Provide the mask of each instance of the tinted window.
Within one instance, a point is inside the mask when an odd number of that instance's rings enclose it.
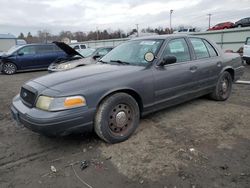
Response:
[[[195,38],[190,38],[190,40],[194,48],[195,54],[197,58],[197,59],[208,58],[209,56],[208,50],[207,49],[205,45],[201,39]]]
[[[107,54],[110,50],[105,48],[103,49],[99,49],[97,53],[98,55],[103,56]]]
[[[250,45],[250,38],[247,38],[246,43],[246,45]]]
[[[73,48],[73,49],[77,50],[80,49],[78,45]]]
[[[58,46],[54,45],[53,47],[54,51],[62,51]]]
[[[53,45],[40,45],[42,46],[37,46],[37,53],[50,53],[54,51],[54,49]]]
[[[35,46],[28,46],[26,47],[25,47],[19,50],[18,53],[23,53],[25,55],[36,54],[36,51]]]
[[[169,42],[164,52],[164,55],[162,56],[169,56],[167,55],[174,56],[177,58],[177,62],[182,62],[191,60],[190,54],[189,51],[188,46],[184,38],[179,38],[181,39],[174,39]]]
[[[218,56],[218,55],[216,51],[212,45],[208,42],[205,40],[202,41],[205,43],[205,44],[208,50],[211,57],[213,57]]]
[[[81,47],[81,49],[86,49],[86,46],[84,45],[80,45]]]

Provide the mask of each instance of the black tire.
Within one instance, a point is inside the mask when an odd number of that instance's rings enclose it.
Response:
[[[233,82],[231,74],[228,72],[226,71],[222,73],[219,78],[215,88],[213,92],[213,93],[210,94],[210,97],[215,100],[220,101],[224,101],[228,99],[231,93],[232,87],[232,82]]]
[[[4,74],[11,75],[16,73],[17,69],[16,65],[10,62],[6,62],[8,63],[4,63],[2,66],[2,71]]]
[[[250,65],[250,60],[246,60],[246,64],[249,65]]]
[[[243,26],[240,24],[236,26],[239,28],[241,28]]]
[[[115,143],[122,142],[128,139],[133,133],[137,128],[139,124],[140,114],[139,107],[135,99],[131,96],[125,93],[117,93],[108,97],[102,101],[98,109],[95,117],[94,128],[96,133],[100,138],[109,143]]]

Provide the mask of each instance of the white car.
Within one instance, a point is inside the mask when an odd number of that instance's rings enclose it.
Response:
[[[243,59],[245,60],[248,65],[250,65],[250,37],[247,37],[244,47],[243,52]]]
[[[87,45],[86,44],[82,44],[76,43],[77,44],[71,43],[73,44],[69,44],[70,47],[79,52],[80,51],[87,48]]]

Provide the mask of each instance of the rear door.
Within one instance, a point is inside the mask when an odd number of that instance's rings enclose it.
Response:
[[[215,85],[217,81],[219,73],[221,72],[222,68],[222,63],[221,58],[215,48],[206,40],[200,38],[190,37],[190,44],[191,44],[195,59],[193,62],[193,66],[196,70],[196,74],[193,75],[193,81],[199,82],[199,85],[200,89],[204,89],[209,88]]]
[[[17,57],[16,59],[18,64],[21,68],[22,69],[31,69],[36,67],[36,65],[38,58],[37,53],[36,55],[36,50],[35,45],[28,45],[30,46],[26,46],[17,51]]]
[[[243,53],[243,57],[249,57],[250,59],[250,38],[249,36],[246,40],[244,47]]]
[[[54,49],[54,45],[40,45],[38,46],[37,47],[37,53],[39,58],[38,63],[38,68],[46,68],[54,61],[58,58],[58,54],[56,53]]]

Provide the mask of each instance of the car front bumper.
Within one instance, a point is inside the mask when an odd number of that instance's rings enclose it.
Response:
[[[89,131],[93,131],[93,121],[95,113],[95,109],[87,109],[87,107],[73,109],[55,112],[51,112],[45,111],[35,108],[30,108],[23,104],[21,100],[19,95],[14,98],[12,103],[11,108],[12,117],[19,123],[23,124],[27,128],[35,132],[51,136],[64,136],[73,133],[77,133]]]

